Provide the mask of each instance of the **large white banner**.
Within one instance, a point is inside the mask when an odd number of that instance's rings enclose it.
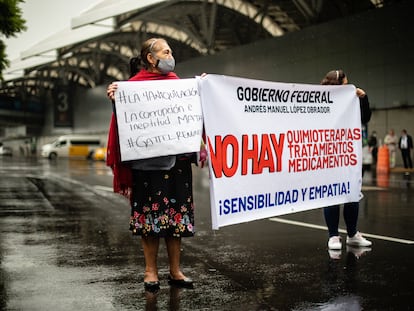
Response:
[[[359,103],[354,85],[336,86],[280,83],[216,75],[209,75],[199,79],[200,91],[209,156],[209,164],[211,179],[211,196],[213,229],[228,225],[260,219],[358,200],[361,188],[362,152],[360,115]]]
[[[117,82],[118,86],[115,96],[115,106],[119,135],[121,157],[122,161],[141,159],[199,151],[202,134],[203,119],[198,87],[196,79],[179,79],[175,80],[138,81],[122,82]]]

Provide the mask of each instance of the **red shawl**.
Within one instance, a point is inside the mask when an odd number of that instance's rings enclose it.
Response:
[[[112,113],[108,135],[107,148],[107,155],[106,162],[107,166],[111,167],[113,174],[113,188],[114,192],[118,193],[130,198],[132,186],[132,173],[130,164],[121,162],[118,131],[115,114]],[[164,80],[169,79],[180,79],[175,73],[170,73],[165,75],[149,72],[143,68],[141,71],[127,81]]]

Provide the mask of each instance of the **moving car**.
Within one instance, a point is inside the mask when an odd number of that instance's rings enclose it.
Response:
[[[94,153],[97,148],[101,147],[101,139],[99,136],[83,135],[66,135],[58,137],[58,139],[51,143],[42,146],[41,155],[46,158],[52,159],[56,159],[58,157],[70,157],[85,158],[90,159]]]
[[[0,156],[12,156],[13,153],[11,148],[6,146],[2,146],[4,145],[0,146]]]
[[[107,148],[105,147],[100,147],[96,149],[95,149],[92,155],[92,160],[99,161],[105,161],[106,159]]]

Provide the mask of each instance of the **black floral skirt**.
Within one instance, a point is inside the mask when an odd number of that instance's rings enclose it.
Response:
[[[133,185],[131,203],[131,210],[130,229],[134,235],[166,237],[188,237],[194,235],[194,209],[192,187],[192,168],[190,160],[177,160],[175,166],[169,170],[157,170],[151,171],[133,170]]]

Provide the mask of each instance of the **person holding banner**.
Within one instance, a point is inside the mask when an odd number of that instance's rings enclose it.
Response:
[[[171,286],[193,288],[193,281],[184,275],[180,267],[181,238],[194,236],[194,210],[192,184],[192,163],[197,164],[196,153],[157,157],[148,159],[135,160],[125,163],[120,160],[119,138],[116,118],[113,112],[108,137],[107,165],[112,168],[114,176],[114,191],[125,195],[130,199],[131,207],[130,229],[133,235],[140,235],[145,259],[144,288],[148,291],[155,292],[159,290],[160,284],[158,273],[157,260],[160,237],[165,239],[169,262],[169,272],[168,281]],[[171,49],[166,40],[159,38],[151,38],[142,43],[140,58],[134,58],[130,60],[131,74],[130,81],[167,80],[180,78],[174,73],[175,62]],[[118,87],[116,83],[111,83],[107,89],[107,95],[114,103],[115,99],[115,93]],[[200,153],[200,160],[203,166],[206,155],[204,151]],[[138,68],[140,64],[144,65],[142,69]]]
[[[347,237],[346,241],[347,245],[362,247],[367,247],[372,245],[372,243],[363,237],[357,229],[357,224],[359,208],[359,202],[349,202],[344,204],[343,213],[347,231]],[[342,247],[341,239],[338,228],[339,224],[340,209],[339,205],[333,205],[335,206],[324,207],[323,211],[329,234],[328,247],[329,250],[340,250]],[[361,124],[367,124],[371,117],[371,110],[369,104],[368,97],[364,90],[356,87],[356,94],[359,99],[361,115]],[[343,70],[333,70],[328,72],[321,82],[322,85],[343,85],[348,84],[348,80]]]

